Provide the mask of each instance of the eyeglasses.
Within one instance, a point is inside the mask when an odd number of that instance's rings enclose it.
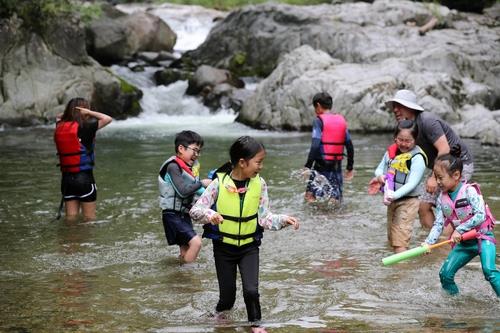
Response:
[[[396,138],[395,140],[399,143],[406,144],[410,144],[416,141],[413,139],[401,139],[397,137]]]
[[[193,153],[194,154],[198,156],[202,155],[201,154],[201,150],[196,148],[194,148],[187,146],[183,146],[187,149],[191,150]]]
[[[238,194],[246,193],[248,189],[247,187],[237,188],[231,185],[227,184],[226,183],[225,188],[231,193],[240,193]]]

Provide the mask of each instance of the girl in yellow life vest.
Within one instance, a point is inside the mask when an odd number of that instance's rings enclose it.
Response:
[[[412,120],[400,120],[394,134],[395,145],[389,146],[375,172],[375,176],[369,183],[369,194],[376,194],[383,185],[384,189],[384,203],[387,207],[387,226],[388,240],[395,253],[406,251],[409,247],[413,229],[413,224],[418,214],[419,197],[423,192],[423,178],[427,162],[427,158],[424,152],[416,143],[418,132],[416,125]]]
[[[296,218],[285,215],[274,214],[269,211],[269,202],[266,182],[259,176],[266,153],[263,145],[250,136],[244,136],[237,139],[230,148],[230,161],[218,169],[214,181],[209,185],[190,211],[190,215],[193,220],[204,224],[204,237],[213,239],[214,258],[219,286],[219,300],[216,308],[217,316],[233,307],[236,297],[236,275],[239,268],[242,281],[243,295],[247,312],[248,320],[252,325],[252,332],[266,332],[264,328],[260,326],[261,314],[258,289],[259,246],[261,242],[263,229],[278,230],[291,224],[297,230],[300,224]]]

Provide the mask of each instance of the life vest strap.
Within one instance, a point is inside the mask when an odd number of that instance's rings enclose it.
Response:
[[[226,215],[220,215],[226,220],[228,220],[236,222],[247,222],[252,220],[258,217],[258,215],[257,213],[247,217],[238,217]]]
[[[92,166],[96,164],[92,161],[89,161],[89,162],[74,164],[63,164],[65,165],[59,164],[55,165],[62,168],[66,168],[82,166],[83,166],[87,165]]]
[[[84,151],[82,151],[70,153],[55,153],[59,156],[67,156],[84,155],[88,155],[88,156],[92,155],[93,151],[94,150],[90,150],[86,152]]]
[[[230,238],[236,240],[244,240],[249,238],[253,238],[256,234],[258,232],[254,232],[250,234],[242,235],[235,235],[223,232],[222,233],[219,229],[218,234],[224,237]]]
[[[346,143],[344,142],[335,142],[321,141],[322,144],[333,145],[342,145],[342,146]]]

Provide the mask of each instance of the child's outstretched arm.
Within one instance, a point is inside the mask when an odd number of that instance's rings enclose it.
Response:
[[[425,243],[430,245],[436,243],[437,240],[441,234],[443,230],[444,226],[444,216],[441,207],[441,202],[440,198],[438,198],[436,203],[435,218],[434,224],[425,241]]]
[[[375,177],[370,180],[368,186],[368,194],[373,195],[377,194],[380,190],[380,188],[384,185],[385,181],[384,175],[387,163],[388,163],[388,156],[387,152],[386,152],[383,157],[376,169],[375,172]]]
[[[210,183],[203,193],[193,206],[189,213],[192,219],[196,222],[204,224],[208,223],[217,224],[222,221],[222,216],[215,211],[211,209],[212,206],[215,202],[218,195],[218,180],[216,179]]]
[[[294,217],[289,216],[285,219],[284,223],[286,223],[286,225],[292,225],[295,230],[297,230],[299,227],[299,220]]]
[[[167,173],[165,177],[166,179],[168,177],[173,187],[176,192],[181,198],[185,198],[191,195],[201,188],[202,183],[198,181],[191,183],[187,183],[184,179],[183,174],[182,176],[182,171],[179,166],[174,163],[170,163],[167,168]]]
[[[265,229],[274,230],[278,230],[289,225],[293,225],[296,230],[299,225],[298,221],[296,218],[285,215],[278,214],[274,214],[270,211],[269,206],[269,199],[268,194],[267,185],[264,179],[260,177],[261,183],[261,194],[259,203],[258,218],[259,218],[258,223]]]

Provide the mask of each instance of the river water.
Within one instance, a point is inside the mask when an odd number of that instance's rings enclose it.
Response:
[[[173,151],[173,134],[181,128],[189,128],[201,133],[207,141],[200,159],[203,172],[225,162],[230,143],[243,132],[254,135],[264,142],[268,153],[262,175],[268,181],[273,211],[296,215],[302,222],[301,229],[266,232],[261,250],[260,288],[263,316],[270,332],[417,331],[474,331],[489,332],[500,326],[499,303],[483,276],[477,259],[458,273],[457,278],[462,294],[452,299],[441,292],[437,272],[449,249],[436,250],[431,255],[389,267],[382,267],[381,258],[392,254],[386,243],[385,210],[380,197],[366,196],[366,185],[391,136],[354,134],[356,178],[345,186],[345,205],[339,210],[308,206],[303,201],[304,183],[293,175],[305,162],[309,141],[309,134],[258,132],[233,123],[229,115],[195,121],[186,116],[182,125],[177,118],[170,124],[125,125],[115,123],[102,130],[97,139],[98,220],[92,223],[53,220],[59,200],[59,177],[51,128],[35,128],[0,132],[1,175],[0,210],[0,287],[0,332],[46,332],[69,331],[105,332],[244,332],[246,314],[240,291],[230,322],[216,323],[207,315],[217,302],[218,292],[210,241],[204,240],[198,263],[179,267],[177,247],[167,247],[158,206],[156,177],[159,166]],[[480,147],[477,142],[469,141],[478,161],[475,176],[495,214],[499,216],[500,148]],[[418,245],[427,234],[416,224],[412,247]]]
[[[95,174],[98,186],[97,220],[93,222],[54,220],[60,197],[59,188],[60,179],[52,136],[53,126],[0,131],[0,289],[0,332],[247,332],[245,307],[239,286],[235,307],[227,321],[218,322],[209,317],[219,297],[210,241],[204,240],[198,262],[181,267],[177,261],[178,247],[167,247],[161,222],[156,176],[161,163],[173,153],[173,135],[180,130],[189,129],[199,132],[206,142],[201,158],[202,174],[228,160],[228,148],[234,139],[243,134],[254,135],[266,145],[267,155],[262,176],[268,181],[272,210],[297,216],[302,226],[297,232],[290,229],[265,233],[261,248],[260,289],[263,318],[269,332],[492,332],[500,330],[500,303],[483,277],[477,257],[456,276],[462,294],[451,298],[441,291],[438,273],[449,248],[440,248],[430,255],[388,267],[382,267],[381,259],[392,253],[386,242],[386,210],[380,198],[366,195],[366,185],[391,138],[389,134],[368,135],[352,133],[355,149],[355,178],[345,185],[345,203],[340,209],[308,205],[303,202],[304,182],[295,175],[305,162],[310,142],[310,133],[283,133],[254,130],[234,122],[235,115],[228,111],[211,114],[195,99],[184,97],[185,81],[166,87],[154,87],[148,79],[148,72],[133,75],[121,67],[114,70],[146,90],[142,105],[145,111],[141,117],[113,123],[98,133]],[[494,214],[500,217],[500,147],[482,147],[477,141],[467,141],[477,159],[474,180],[481,184],[483,193]],[[428,234],[416,223],[411,247],[417,246]],[[194,227],[201,234],[201,226]]]

